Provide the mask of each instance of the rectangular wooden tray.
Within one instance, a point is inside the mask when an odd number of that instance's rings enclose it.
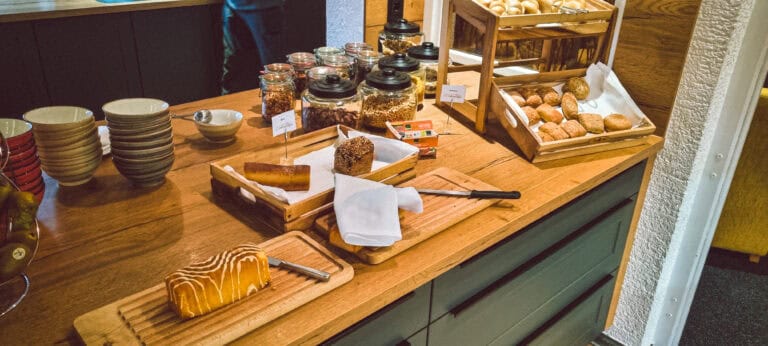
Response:
[[[212,187],[214,192],[219,196],[235,200],[244,205],[266,223],[277,230],[285,232],[296,230],[305,230],[311,228],[312,223],[317,216],[329,210],[332,205],[334,190],[329,189],[300,202],[293,204],[283,202],[264,192],[252,184],[224,170],[224,166],[229,165],[242,173],[244,162],[260,162],[277,164],[285,149],[283,144],[276,144],[257,151],[242,153],[220,160],[211,163]],[[296,157],[333,145],[339,136],[336,127],[330,127],[293,138],[288,140],[288,151],[291,156]],[[416,175],[414,169],[419,155],[416,153],[359,177],[389,184],[395,184],[411,178]],[[244,201],[240,196],[240,189],[244,189],[255,196],[255,201]],[[346,133],[350,128],[342,126],[342,130]],[[254,205],[251,209],[248,205]]]
[[[532,26],[540,24],[581,22],[605,20],[609,20],[613,14],[614,6],[602,0],[587,0],[587,12],[581,13],[550,13],[532,14],[510,15],[498,15],[476,0],[456,0],[457,3],[471,2],[475,5],[479,7],[489,15],[499,18],[499,26]]]
[[[406,212],[401,218],[402,239],[391,246],[378,248],[364,247],[354,247],[346,244],[340,239],[334,213],[324,215],[316,220],[315,227],[320,233],[330,237],[330,243],[354,254],[366,263],[375,264],[383,262],[474,214],[498,202],[494,199],[472,199],[468,198],[432,195],[422,195],[424,211],[420,214]],[[400,185],[421,188],[453,190],[500,190],[493,186],[454,170],[447,168],[439,168]]]
[[[85,314],[75,319],[74,326],[84,342],[89,345],[124,344],[138,345],[163,344],[222,344],[230,342],[351,280],[354,274],[353,267],[301,232],[290,232],[259,244],[269,255],[329,272],[332,278],[327,282],[321,282],[283,269],[269,268],[272,280],[269,286],[244,299],[205,315],[187,320],[182,320],[169,308],[165,283],[160,284]]]
[[[516,77],[508,77],[500,80],[508,84],[501,86],[495,82],[492,85],[492,90],[490,98],[490,111],[500,122],[510,136],[516,143],[531,162],[540,162],[552,160],[641,145],[647,142],[648,136],[655,132],[656,127],[647,117],[643,116],[641,125],[631,129],[600,134],[589,134],[583,137],[547,142],[543,142],[535,132],[523,121],[523,117],[519,114],[505,102],[500,93],[500,89],[511,86],[514,80],[520,85],[551,86],[565,80],[569,77],[583,75],[582,71],[563,71]],[[505,112],[511,116],[513,121],[508,120]]]

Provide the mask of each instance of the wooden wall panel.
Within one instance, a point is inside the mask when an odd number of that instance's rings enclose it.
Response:
[[[383,30],[383,25],[386,24],[387,8],[387,0],[365,0],[365,37],[364,41],[377,48],[377,41],[378,33]],[[404,18],[409,21],[417,23],[423,28],[424,6],[424,0],[404,0]]]
[[[376,48],[378,44],[378,37],[379,33],[383,30],[384,25],[378,25],[374,26],[369,26],[365,28],[365,42]],[[422,27],[423,27],[423,21],[412,21],[415,23]]]
[[[45,85],[45,80],[36,45],[32,23],[27,22],[0,24],[0,46],[2,50],[0,57],[0,117],[11,118],[20,118],[24,112],[39,107],[49,105],[50,101]]]
[[[656,134],[661,135],[665,133],[686,57],[691,36],[696,20],[701,0],[628,0],[625,10],[614,62],[614,70],[632,97],[658,128]]]

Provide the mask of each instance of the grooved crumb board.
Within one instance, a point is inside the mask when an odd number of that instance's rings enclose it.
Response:
[[[202,316],[186,320],[181,319],[169,308],[165,284],[160,284],[85,314],[75,319],[74,326],[86,344],[192,344],[221,344],[229,342],[271,321],[351,280],[354,274],[350,265],[301,232],[289,232],[259,244],[271,256],[323,270],[332,274],[329,282],[322,282],[282,269],[270,267],[271,281],[270,285],[239,301]]]
[[[405,212],[400,220],[402,235],[402,239],[391,246],[378,248],[343,245],[339,247],[351,252],[365,262],[371,264],[378,264],[398,254],[470,216],[496,203],[498,199],[481,199],[421,194],[424,210],[421,214]],[[457,171],[447,168],[439,168],[428,173],[415,178],[398,186],[403,187],[410,186],[418,188],[454,190],[500,190],[495,187]],[[338,231],[334,213],[319,217],[315,223],[315,228],[326,236]],[[332,238],[331,243],[338,246],[337,241]]]

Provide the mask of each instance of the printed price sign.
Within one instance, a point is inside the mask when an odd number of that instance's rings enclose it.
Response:
[[[273,136],[277,136],[297,129],[295,117],[295,111],[291,110],[272,117],[272,124]]]
[[[441,91],[440,100],[441,102],[456,103],[464,103],[465,101],[466,87],[462,85],[443,85]]]

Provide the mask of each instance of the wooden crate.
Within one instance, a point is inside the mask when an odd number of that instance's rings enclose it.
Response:
[[[277,230],[284,232],[295,230],[305,230],[310,228],[315,218],[328,211],[332,206],[334,190],[329,189],[297,203],[289,204],[278,199],[266,193],[250,182],[228,172],[223,168],[228,165],[242,173],[244,162],[260,162],[277,164],[285,149],[284,145],[280,143],[255,151],[242,153],[220,160],[211,163],[212,189],[220,197],[224,197],[235,201],[266,223]],[[290,156],[297,157],[333,145],[339,136],[336,127],[330,127],[293,138],[288,140],[288,148]],[[415,167],[419,155],[415,153],[398,161],[359,177],[389,184],[395,184],[409,179],[415,176]],[[248,200],[241,197],[240,188],[248,191],[255,197],[255,201]],[[342,126],[342,130],[346,133],[350,128]]]
[[[437,100],[436,104],[443,108],[450,108],[475,126],[477,132],[484,133],[487,120],[492,84],[498,77],[494,77],[494,69],[499,67],[532,65],[537,66],[540,73],[571,71],[583,75],[583,68],[570,69],[554,59],[555,53],[565,40],[574,39],[592,38],[596,39],[595,52],[583,65],[587,66],[602,58],[610,45],[610,41],[616,14],[615,7],[602,0],[587,0],[587,12],[574,14],[554,13],[531,15],[498,16],[487,8],[474,0],[446,0],[443,6],[437,91],[438,96],[441,92],[442,85],[447,82],[448,73],[471,70],[480,72],[478,99],[459,104],[446,104]],[[478,65],[449,66],[449,54],[453,46],[455,25],[458,16],[484,36],[482,43],[482,63]],[[521,59],[498,59],[497,54],[497,43],[502,42],[518,42],[526,40],[542,41],[540,53],[537,57]]]
[[[500,94],[501,89],[536,86],[534,87],[553,86],[563,83],[570,77],[585,75],[585,70],[566,71],[545,73],[535,75],[500,78],[492,83],[489,104],[489,111],[497,117],[502,125],[530,161],[539,162],[634,146],[646,143],[648,136],[654,133],[656,129],[655,125],[644,115],[642,115],[641,124],[631,129],[600,134],[588,134],[587,136],[549,142],[542,142],[539,136],[525,123],[523,115],[519,114],[519,108],[510,107]]]

